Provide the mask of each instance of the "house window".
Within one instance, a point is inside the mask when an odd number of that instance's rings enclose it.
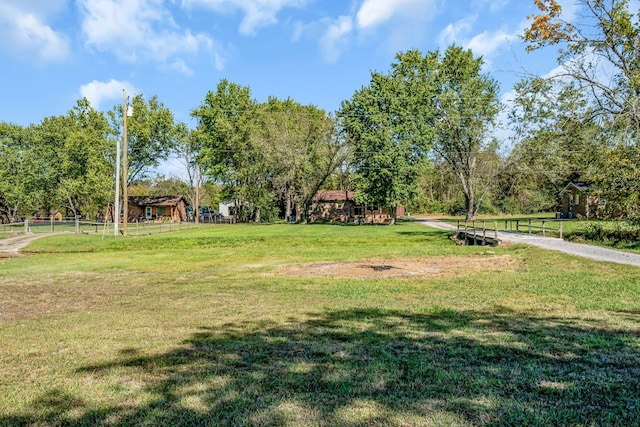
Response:
[[[362,216],[363,214],[363,210],[362,206],[354,206],[354,216]]]
[[[145,211],[145,215],[147,219],[151,219],[152,217],[152,207],[146,207]]]
[[[167,211],[166,207],[157,207],[156,210],[156,212],[158,216],[162,215],[166,215],[166,211]]]
[[[575,194],[574,199],[574,205],[579,205],[579,194]]]

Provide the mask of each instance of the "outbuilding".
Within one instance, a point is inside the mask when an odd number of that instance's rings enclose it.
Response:
[[[561,218],[574,218],[578,217],[589,218],[597,217],[598,206],[603,202],[598,195],[596,195],[589,184],[585,182],[576,182],[575,181],[567,184],[560,193],[561,201]]]
[[[354,190],[320,190],[313,196],[309,217],[309,222],[337,222],[376,223],[387,223],[391,221],[390,209],[371,204],[361,204],[354,201]],[[396,217],[404,216],[404,207],[398,206],[396,209]]]

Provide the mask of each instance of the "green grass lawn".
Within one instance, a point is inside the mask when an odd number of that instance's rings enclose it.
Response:
[[[0,259],[0,426],[27,425],[223,425],[358,426],[381,425],[640,425],[640,276],[638,268],[596,262],[518,245],[494,248],[456,246],[447,233],[409,222],[394,226],[252,225],[219,226],[171,234],[133,238],[93,235],[57,235],[33,242],[30,256]],[[433,268],[421,274],[392,277],[333,275],[302,274],[306,264],[368,266],[377,260],[393,266],[409,259]],[[446,263],[464,266],[446,270]]]

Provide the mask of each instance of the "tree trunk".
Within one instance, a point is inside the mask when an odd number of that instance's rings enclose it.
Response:
[[[256,223],[260,223],[260,208],[256,208],[255,213],[255,221]]]
[[[467,213],[466,214],[466,220],[469,221],[473,221],[476,219],[477,209],[475,205],[474,196],[472,192],[469,194],[465,193],[465,205]]]
[[[389,225],[395,225],[396,221],[397,211],[397,207],[395,206],[393,206],[389,208],[390,210],[390,221]]]
[[[289,219],[292,214],[292,201],[291,192],[287,186],[286,190],[285,191],[285,220],[289,222]]]

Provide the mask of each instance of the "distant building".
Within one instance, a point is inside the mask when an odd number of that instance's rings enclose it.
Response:
[[[309,217],[309,222],[333,222],[382,223],[389,223],[391,218],[390,210],[376,205],[369,205],[356,203],[354,199],[354,192],[351,190],[320,190],[313,196]],[[404,207],[400,206],[396,208],[396,217],[404,216]]]
[[[186,199],[181,195],[176,196],[128,196],[128,221],[147,220],[152,220],[187,221],[187,204]]]
[[[571,182],[560,192],[561,202],[561,218],[576,218],[576,217],[591,218],[597,217],[598,211],[598,207],[605,203],[598,195],[594,194],[588,183],[582,182]]]

